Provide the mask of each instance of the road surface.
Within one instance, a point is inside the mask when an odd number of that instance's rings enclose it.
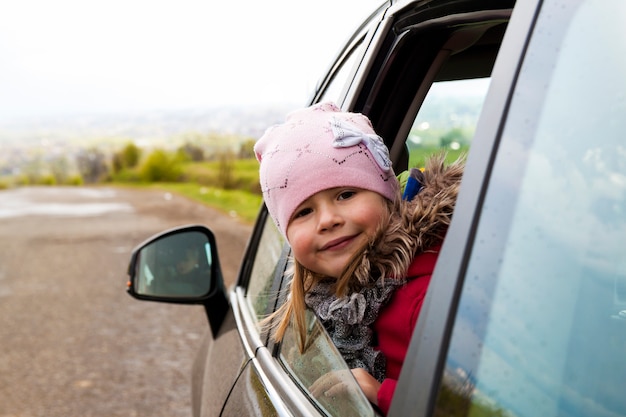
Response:
[[[180,225],[196,223],[208,225],[216,235],[221,262],[227,286],[234,281],[251,227],[200,204],[164,192],[109,188],[86,188],[42,187],[0,191],[0,417],[96,417],[136,416],[164,417],[191,416],[190,387],[190,369],[197,349],[208,328],[203,307],[144,302],[133,299],[125,293],[126,269],[132,248],[152,234]]]

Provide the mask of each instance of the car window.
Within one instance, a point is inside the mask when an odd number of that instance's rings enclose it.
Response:
[[[353,416],[362,417],[374,415],[374,411],[367,399],[354,379],[347,365],[334,345],[323,327],[312,312],[307,309],[307,343],[303,350],[300,349],[299,343],[292,326],[290,326],[284,337],[281,347],[280,360],[301,388],[322,411],[331,416]],[[330,382],[331,378],[336,378],[343,383],[343,389],[339,392],[330,395],[326,388]]]
[[[626,38],[623,34],[623,18],[626,14],[626,3],[620,0],[570,2],[544,2],[519,77],[493,169],[465,278],[437,403],[437,415],[532,416],[626,416],[624,389],[626,370],[626,204],[626,88]]]
[[[474,134],[477,122],[489,85],[490,78],[479,78],[461,80],[436,82],[431,87],[416,117],[406,141],[409,154],[409,167],[423,167],[426,156],[441,151],[447,152],[449,161],[455,160],[459,155],[468,151]]]
[[[272,290],[272,285],[277,272],[277,268],[281,269],[280,273],[282,274],[282,263],[279,262],[285,243],[285,239],[276,227],[270,216],[267,216],[254,260],[246,294],[246,299],[259,321],[270,312],[268,303],[274,299]]]

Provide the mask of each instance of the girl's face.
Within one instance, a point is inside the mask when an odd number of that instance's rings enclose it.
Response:
[[[296,209],[287,226],[287,237],[296,260],[307,269],[329,277],[338,278],[352,256],[365,245],[369,238],[374,235],[387,210],[386,198],[375,192],[352,187],[339,187],[321,191],[308,198]]]

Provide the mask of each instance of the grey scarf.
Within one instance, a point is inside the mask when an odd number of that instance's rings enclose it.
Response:
[[[391,297],[395,289],[407,281],[399,279],[380,279],[376,281],[374,286],[362,288],[361,290],[339,298],[335,294],[332,279],[319,282],[306,294],[305,299],[306,305],[314,311],[328,332],[333,342],[350,368],[364,368],[381,383],[385,377],[385,358],[383,354],[372,347],[374,343],[371,326],[379,315],[379,311]]]

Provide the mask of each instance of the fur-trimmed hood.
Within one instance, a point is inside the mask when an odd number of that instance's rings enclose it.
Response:
[[[438,154],[427,160],[423,174],[421,191],[410,201],[398,198],[391,216],[384,222],[375,239],[369,245],[357,261],[353,273],[361,285],[369,286],[382,277],[390,277],[403,278],[415,256],[442,242],[449,226],[456,201],[464,168],[464,158],[460,159],[446,166],[444,154]]]

